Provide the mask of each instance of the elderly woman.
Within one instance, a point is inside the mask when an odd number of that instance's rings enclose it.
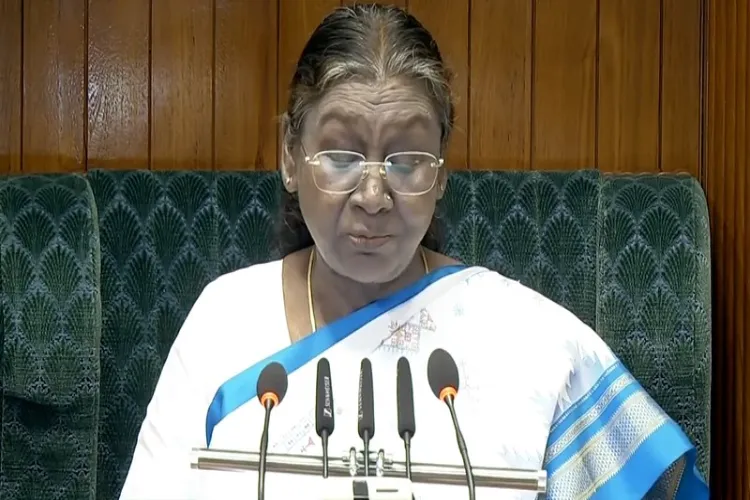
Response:
[[[259,371],[271,361],[279,361],[289,374],[289,392],[272,417],[269,444],[274,453],[321,454],[314,418],[316,366],[320,357],[328,358],[334,376],[336,428],[329,441],[332,455],[357,444],[358,378],[361,358],[370,358],[374,375],[375,415],[378,427],[371,446],[402,458],[403,447],[396,425],[396,364],[404,356],[412,363],[417,434],[412,444],[413,461],[462,465],[448,411],[429,389],[426,376],[429,354],[438,347],[449,351],[458,364],[462,387],[455,405],[473,465],[547,470],[550,499],[708,498],[707,487],[694,467],[695,450],[679,427],[659,408],[593,330],[568,311],[522,285],[483,267],[466,267],[435,251],[434,212],[445,191],[448,173],[442,160],[455,118],[448,73],[432,35],[412,16],[394,7],[358,6],[334,10],[315,30],[299,58],[284,119],[281,176],[286,193],[282,217],[284,259],[229,272],[207,286],[189,314],[171,350],[146,414],[121,499],[254,498],[257,474],[190,470],[191,448],[257,450],[265,414],[255,395]],[[269,473],[264,487],[268,499],[312,498],[319,477]],[[466,486],[413,484],[417,497],[430,500],[466,498]],[[477,487],[477,499],[533,499],[534,493]]]

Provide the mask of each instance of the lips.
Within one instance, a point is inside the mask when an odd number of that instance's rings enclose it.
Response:
[[[389,235],[354,234],[348,234],[349,239],[355,247],[366,249],[374,249],[383,246],[393,238]]]

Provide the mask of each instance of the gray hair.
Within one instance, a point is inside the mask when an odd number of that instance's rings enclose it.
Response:
[[[357,4],[353,6],[337,8],[323,20],[310,37],[302,52],[290,84],[287,110],[282,117],[283,147],[291,151],[301,135],[305,117],[330,89],[341,83],[354,80],[370,83],[380,83],[396,78],[421,86],[431,101],[440,122],[442,149],[446,147],[454,124],[455,110],[450,84],[452,75],[443,60],[436,42],[430,33],[416,18],[400,8],[375,4]],[[283,190],[278,228],[279,254],[284,255],[314,244],[303,219],[297,196]],[[437,218],[433,216],[433,221],[421,244],[430,249],[438,250],[441,234]]]
[[[443,148],[447,144],[455,119],[455,110],[450,85],[452,75],[444,63],[435,40],[417,19],[400,8],[374,4],[338,8],[325,18],[310,37],[302,52],[290,85],[290,94],[287,109],[282,121],[286,148],[299,138],[306,115],[328,90],[340,83],[353,80],[380,83],[397,77],[421,85],[431,100],[440,122]]]

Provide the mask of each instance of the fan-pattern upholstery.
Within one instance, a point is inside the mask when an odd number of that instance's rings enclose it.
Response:
[[[596,329],[605,341],[619,356],[649,393],[685,430],[697,447],[699,466],[708,479],[710,443],[711,312],[709,219],[706,202],[700,184],[689,176],[641,176],[606,177],[602,185],[598,223],[599,243],[597,271],[598,292]]]
[[[445,252],[467,263],[483,265],[518,280],[571,310],[596,330],[670,416],[680,423],[697,447],[699,467],[708,478],[710,406],[711,318],[709,221],[705,197],[697,181],[686,175],[600,175],[592,170],[567,173],[540,173],[473,172],[452,175],[441,212],[446,227]]]
[[[485,266],[521,282],[571,310],[593,328],[596,321],[597,278],[595,270],[597,254],[597,221],[599,178],[597,171],[580,171],[572,173],[507,172],[486,172],[456,173],[450,177],[449,187],[439,210],[444,229],[444,252],[465,263]]]
[[[154,175],[148,172],[135,172],[117,175],[94,172],[90,176],[99,214],[102,276],[103,336],[100,358],[102,370],[97,489],[99,499],[116,499],[124,479],[123,475],[152,391],[172,342],[191,305],[201,290],[216,273],[215,259],[216,249],[215,212],[210,191],[211,177],[200,173]]]
[[[531,172],[464,172],[453,172],[438,213],[444,228],[443,251],[469,264],[482,264],[524,283],[573,311],[602,336],[667,412],[681,424],[698,447],[700,468],[707,476],[709,451],[710,349],[709,229],[705,198],[694,178],[677,175],[603,175],[596,171],[553,173]],[[68,458],[47,455],[60,471],[80,468],[91,481],[96,468],[96,498],[103,500],[116,499],[126,475],[139,428],[166,355],[186,315],[202,288],[211,280],[230,270],[279,257],[273,235],[281,187],[277,174],[258,172],[169,172],[92,170],[87,176],[93,193],[101,256],[101,319],[95,306],[90,311],[91,339],[101,331],[100,372],[92,377],[99,386],[98,455],[93,458],[86,448]],[[24,373],[17,354],[7,355],[15,334],[8,319],[23,315],[5,284],[14,267],[6,263],[17,245],[50,255],[55,245],[22,240],[18,212],[3,194],[3,216],[0,221],[3,236],[2,299],[4,350],[3,373]],[[7,464],[26,459],[6,438],[0,452],[14,457],[0,465],[0,478],[16,470],[18,485],[38,484],[40,472],[9,469]],[[9,396],[40,385],[33,380],[17,382],[3,382],[3,408]],[[61,479],[44,491],[44,498],[65,498],[67,484]],[[15,410],[3,412],[3,437],[14,426]],[[46,441],[35,434],[22,445],[29,450],[40,449]],[[90,204],[88,191],[81,190],[78,203],[65,198],[70,208]],[[53,218],[60,235],[70,233],[66,217]],[[39,258],[28,264],[37,277],[45,269]],[[32,498],[32,490],[17,490],[11,498]],[[43,334],[35,333],[34,344],[48,346]],[[66,422],[54,429],[77,429]],[[37,420],[22,414],[23,425]],[[66,331],[62,320],[53,331]],[[57,209],[40,203],[44,211]],[[92,272],[92,284],[100,277]]]
[[[123,484],[138,431],[163,363],[185,317],[205,285],[220,274],[257,262],[273,258],[272,230],[279,190],[276,176],[258,176],[227,173],[218,176],[202,172],[152,172],[141,170],[125,172],[93,171],[88,175],[95,195],[101,226],[103,329],[104,340],[101,347],[102,385],[99,452],[98,499],[116,498]]]
[[[97,220],[91,190],[83,176],[40,176],[2,178],[0,185],[0,308],[2,318],[0,336],[0,496],[4,499],[93,499],[96,495],[97,433],[99,409],[99,347],[101,327],[99,288],[99,250]]]

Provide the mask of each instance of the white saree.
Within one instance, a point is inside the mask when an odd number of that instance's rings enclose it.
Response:
[[[396,429],[396,362],[403,355],[411,361],[417,429],[412,444],[412,461],[462,466],[448,410],[432,393],[427,382],[427,358],[436,347],[447,349],[458,363],[461,379],[455,406],[473,465],[547,470],[549,499],[640,499],[650,492],[658,498],[708,499],[708,489],[695,467],[695,450],[678,425],[665,414],[632,377],[595,332],[568,311],[521,284],[482,267],[453,266],[435,270],[416,283],[316,331],[295,344],[290,344],[284,311],[280,260],[243,269],[220,277],[205,289],[187,318],[168,357],[143,423],[121,499],[255,499],[258,476],[252,472],[223,472],[191,470],[189,455],[192,447],[258,451],[264,412],[255,395],[256,381],[261,369],[272,359],[281,362],[289,373],[289,388],[285,400],[272,412],[269,441],[271,452],[321,455],[320,441],[314,429],[316,363],[324,355],[330,362],[337,425],[328,445],[331,456],[341,456],[352,446],[362,447],[357,432],[357,394],[360,360],[367,356],[373,365],[376,429],[370,450],[382,450],[403,461],[403,446]],[[267,473],[266,499],[310,498],[322,480],[318,477]],[[466,487],[415,484],[416,498],[434,500],[467,498]],[[532,492],[477,488],[477,499],[535,499]]]

